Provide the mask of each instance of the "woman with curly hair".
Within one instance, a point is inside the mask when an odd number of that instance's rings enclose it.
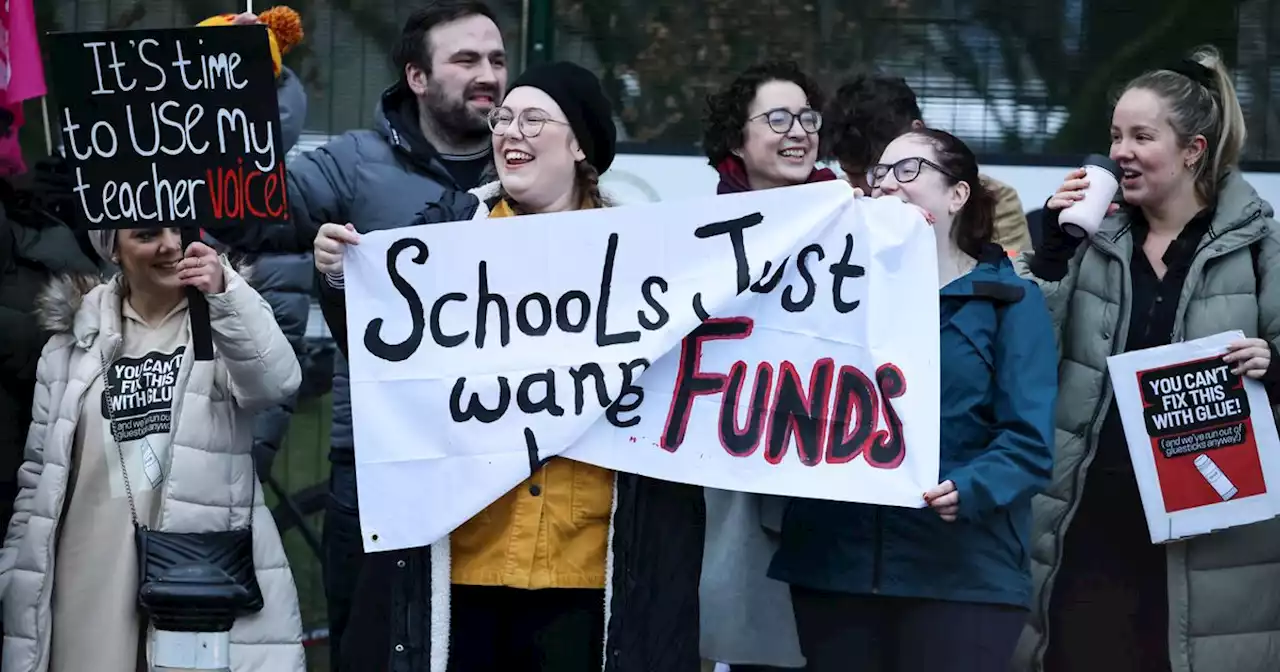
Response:
[[[731,664],[734,671],[802,668],[805,661],[801,654],[787,585],[768,578],[765,574],[776,547],[776,526],[766,526],[766,519],[778,519],[784,499],[705,488],[706,532],[700,593],[702,654],[707,658]],[[710,164],[721,174],[717,194],[735,193],[837,179],[832,170],[814,168],[818,155],[824,96],[817,83],[792,62],[774,61],[753,66],[734,79],[728,87],[708,97],[705,114],[703,147]]]
[[[830,169],[815,169],[825,97],[817,83],[790,61],[772,61],[751,67],[735,79],[726,89],[708,96],[704,125],[703,147],[710,164],[720,173],[719,194],[740,192],[837,179]]]

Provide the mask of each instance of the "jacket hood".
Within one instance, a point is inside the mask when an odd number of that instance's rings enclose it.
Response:
[[[418,170],[430,176],[434,180],[455,190],[460,187],[452,175],[439,160],[439,153],[423,134],[418,124],[418,104],[411,91],[402,83],[395,83],[384,91],[375,109],[375,129],[395,151]]]
[[[95,291],[118,291],[120,272],[111,275],[80,273],[55,275],[43,288],[36,299],[36,315],[38,323],[42,328],[53,333],[71,333],[75,329],[77,317],[88,296]],[[254,268],[248,264],[232,262],[223,254],[221,259],[225,268],[231,269],[248,283]]]
[[[966,296],[986,299],[998,303],[1016,303],[1022,299],[1027,291],[1028,282],[1017,275],[1012,262],[999,245],[989,244],[984,248],[976,266],[968,273],[954,280],[941,290],[941,295],[957,297]]]

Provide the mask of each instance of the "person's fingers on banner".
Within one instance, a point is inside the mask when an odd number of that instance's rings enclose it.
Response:
[[[924,493],[924,501],[937,512],[944,521],[953,522],[957,519],[960,499],[958,491],[952,481],[947,480]]]
[[[206,244],[199,242],[194,242],[187,247],[184,258],[179,264],[179,280],[183,285],[192,286],[206,294],[221,294],[225,288],[225,277],[222,264],[216,252]]]
[[[1228,353],[1222,358],[1226,363],[1234,365],[1232,373],[1236,375],[1246,375],[1255,379],[1262,379],[1270,365],[1271,352],[1267,342],[1257,338],[1250,338],[1232,343],[1227,347]]]
[[[322,273],[333,275],[340,274],[343,269],[343,257],[345,245],[359,245],[359,235],[352,224],[348,223],[344,225],[333,223],[326,223],[320,227],[314,242],[314,256],[316,268]]]
[[[257,15],[251,12],[245,12],[236,15],[231,21],[232,25],[251,25],[259,23],[259,20]]]
[[[932,227],[936,222],[936,217],[928,210],[921,206],[917,205],[915,207],[920,211],[922,215],[925,219]]]

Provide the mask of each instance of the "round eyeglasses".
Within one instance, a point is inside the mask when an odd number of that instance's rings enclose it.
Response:
[[[810,134],[817,133],[822,126],[822,116],[820,112],[812,109],[806,108],[797,113],[779,107],[754,116],[749,121],[763,118],[771,130],[779,134],[786,134],[798,118],[802,130]]]
[[[549,118],[548,112],[535,108],[526,108],[517,115],[508,107],[497,107],[492,110],[488,116],[488,124],[493,134],[500,135],[505,134],[512,122],[516,122],[522,135],[528,138],[536,137],[540,134],[547,123],[566,125],[568,123]]]
[[[959,177],[938,164],[922,157],[909,157],[900,160],[893,164],[876,164],[868,171],[867,176],[868,183],[873,188],[878,187],[891,170],[897,182],[902,183],[908,183],[917,179],[924,164],[955,180],[960,181]]]

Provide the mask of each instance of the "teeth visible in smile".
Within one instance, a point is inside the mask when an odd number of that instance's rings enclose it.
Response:
[[[508,150],[504,153],[504,157],[507,161],[512,162],[531,161],[534,157],[528,153],[516,150]]]
[[[779,154],[786,157],[793,158],[802,158],[807,152],[802,148],[790,148],[782,150]]]

